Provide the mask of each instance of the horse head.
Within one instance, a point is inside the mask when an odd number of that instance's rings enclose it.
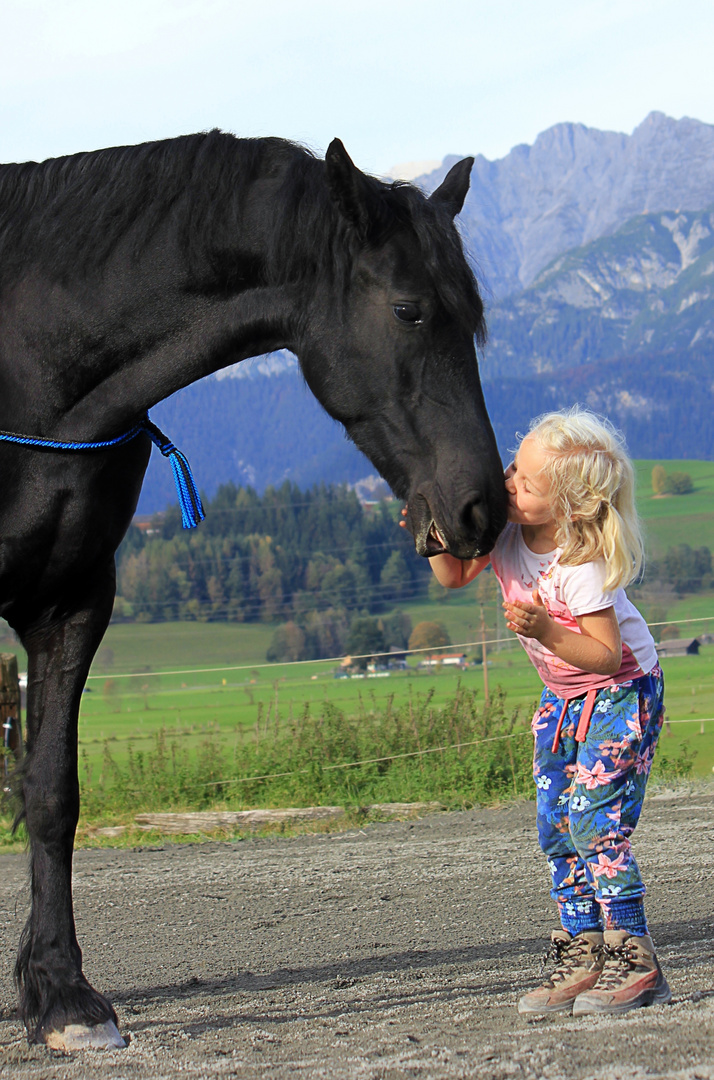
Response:
[[[453,221],[465,200],[473,158],[457,163],[429,199],[412,185],[382,183],[356,169],[339,140],[334,140],[325,157],[326,180],[337,217],[334,263],[344,271],[333,275],[333,288],[316,291],[309,301],[296,351],[310,389],[390,484],[396,496],[408,502],[407,524],[419,554],[426,556],[447,552],[468,559],[489,552],[506,521],[506,499],[502,466],[483,400],[474,341],[485,339],[482,303]]]

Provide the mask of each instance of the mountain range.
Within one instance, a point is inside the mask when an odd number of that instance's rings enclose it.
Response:
[[[714,125],[653,113],[630,135],[599,131],[577,124],[559,124],[540,135],[532,146],[518,146],[498,162],[476,156],[469,194],[459,221],[466,248],[485,289],[490,338],[480,361],[485,397],[504,458],[532,415],[579,400],[611,416],[627,435],[631,452],[637,457],[714,458],[714,142]],[[293,356],[282,353],[244,362],[197,383],[157,406],[152,415],[191,458],[200,485],[209,492],[228,479],[262,488],[289,478],[300,484],[357,480],[375,471],[308,393]],[[152,460],[139,509],[145,513],[161,508],[173,498],[169,470]],[[450,157],[437,169],[415,182],[427,192],[436,188],[456,158]]]
[[[495,300],[500,300],[532,284],[542,270],[563,253],[614,233],[634,216],[665,211],[702,210],[714,204],[714,126],[687,118],[676,120],[654,111],[629,136],[572,123],[558,124],[539,135],[532,146],[518,145],[504,158],[493,162],[477,154],[472,171],[470,188],[460,220],[467,243]],[[458,157],[447,157],[440,168],[414,182],[428,192],[437,187]]]

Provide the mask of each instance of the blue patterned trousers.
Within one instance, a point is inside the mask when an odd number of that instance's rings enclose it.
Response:
[[[547,857],[552,879],[551,897],[557,901],[562,926],[572,934],[601,928],[627,929],[634,934],[647,934],[643,898],[645,890],[629,841],[640,816],[649,772],[664,718],[662,673],[658,666],[652,672],[633,681],[604,688],[597,693],[589,729],[583,743],[574,739],[585,698],[569,699],[556,751],[553,745],[564,702],[546,687],[532,722],[535,739],[534,768],[537,796],[537,820],[540,846]]]

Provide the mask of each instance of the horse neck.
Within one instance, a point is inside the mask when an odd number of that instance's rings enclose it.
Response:
[[[156,331],[155,340],[145,349],[108,366],[106,371],[93,371],[88,385],[82,386],[59,420],[58,437],[76,438],[103,437],[129,426],[159,401],[188,385],[226,366],[251,356],[285,347],[295,348],[291,334],[291,326],[297,306],[289,288],[254,288],[228,298],[204,297],[183,298],[171,307],[170,315]]]
[[[53,344],[21,355],[28,421],[60,438],[99,438],[131,424],[152,405],[199,378],[246,357],[286,346],[298,352],[296,333],[311,294],[309,255],[293,237],[312,232],[292,221],[293,211],[315,215],[314,199],[321,203],[321,184],[315,170],[323,167],[296,148],[273,140],[257,141],[263,157],[256,168],[256,148],[233,141],[226,148],[236,156],[229,164],[241,181],[238,201],[224,175],[216,174],[216,207],[208,206],[204,194],[196,187],[197,220],[191,218],[191,190],[182,211],[165,215],[149,241],[141,235],[143,216],[120,239],[103,266],[64,269],[62,288],[40,281],[29,303],[44,307],[42,321]],[[222,257],[233,260],[234,251],[220,256],[225,237],[236,236],[237,262],[229,265],[230,278],[213,264]],[[283,267],[285,277],[296,284],[280,283]],[[321,245],[330,231],[323,226]],[[54,357],[48,371],[47,352]]]

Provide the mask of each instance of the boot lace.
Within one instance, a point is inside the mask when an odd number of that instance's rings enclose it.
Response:
[[[605,989],[614,989],[632,972],[637,968],[636,948],[627,941],[620,945],[614,946],[604,944],[602,948],[605,955],[605,963],[597,985],[598,990]]]
[[[552,941],[542,958],[541,965],[543,969],[552,961],[556,965],[555,969],[548,978],[547,982],[554,986],[557,982],[564,981],[579,965],[579,961],[589,952],[595,960],[602,947],[597,945],[593,950],[585,941],[575,937],[569,940],[558,940]]]

